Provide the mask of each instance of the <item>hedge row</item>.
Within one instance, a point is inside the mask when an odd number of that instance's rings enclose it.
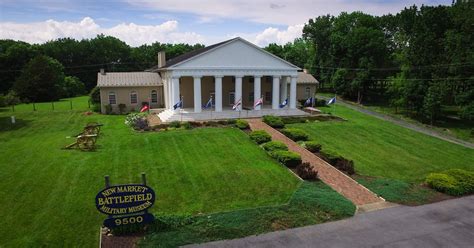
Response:
[[[455,196],[459,196],[474,193],[474,172],[467,171],[459,169],[452,169],[439,173],[430,173],[427,177],[425,181],[430,187],[440,192]]]
[[[285,125],[281,117],[270,115],[266,115],[262,117],[263,121],[263,122],[274,128],[283,128]]]

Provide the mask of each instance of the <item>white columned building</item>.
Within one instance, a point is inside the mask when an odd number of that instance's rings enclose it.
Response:
[[[235,38],[172,59],[161,65],[156,70],[163,77],[165,106],[168,110],[159,115],[162,121],[170,121],[179,112],[181,117],[200,119],[210,118],[213,112],[213,118],[236,118],[244,116],[238,111],[245,112],[247,117],[258,117],[266,114],[281,115],[304,115],[304,112],[296,109],[296,80],[298,76],[298,67],[280,58],[273,55],[245,40],[240,38]],[[211,108],[203,108],[203,102],[206,103],[212,96],[214,104]],[[177,103],[183,98],[184,108],[174,110],[173,106]],[[240,100],[242,102],[237,111],[232,111],[231,106]],[[280,104],[288,98],[289,103],[285,110],[280,108]],[[263,97],[264,104],[254,107],[254,102]],[[288,82],[290,78],[290,86],[288,95]]]

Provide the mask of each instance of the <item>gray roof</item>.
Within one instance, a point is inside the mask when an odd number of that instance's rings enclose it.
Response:
[[[303,72],[298,72],[297,83],[302,84],[319,84],[319,82],[310,74]]]
[[[158,73],[152,72],[108,72],[102,75],[99,71],[97,81],[97,87],[123,87],[146,86],[157,86],[162,85],[161,79]]]

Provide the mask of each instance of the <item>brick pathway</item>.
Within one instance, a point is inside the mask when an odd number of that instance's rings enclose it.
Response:
[[[288,146],[289,150],[297,153],[301,155],[303,162],[309,162],[318,172],[319,178],[328,185],[358,206],[379,202],[383,202],[384,200],[345,174],[341,172],[317,156],[302,147],[275,129],[262,122],[260,119],[250,119],[248,120],[251,130],[264,130],[272,136],[272,140],[277,140],[283,142]]]

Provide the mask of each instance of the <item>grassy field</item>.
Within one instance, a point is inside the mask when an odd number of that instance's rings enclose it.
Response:
[[[157,200],[151,211],[156,214],[187,214],[210,213],[286,203],[301,183],[288,170],[271,159],[239,130],[230,128],[215,128],[157,133],[136,133],[123,124],[124,116],[85,115],[80,111],[15,111],[17,122],[14,126],[9,123],[11,113],[3,109],[0,113],[0,219],[0,246],[13,247],[38,246],[68,246],[89,247],[98,245],[98,228],[105,216],[96,210],[94,204],[95,194],[104,187],[103,175],[110,175],[112,184],[140,182],[140,172],[146,172],[148,183],[156,192]],[[78,133],[86,123],[96,121],[105,124],[98,142],[99,147],[96,152],[84,152],[59,149],[74,140],[65,137]]]
[[[88,110],[90,106],[89,103],[89,96],[80,96],[82,97],[69,98],[61,99],[60,101],[52,102],[32,103],[15,105],[14,107],[6,107],[0,108],[0,112],[10,112],[10,114],[15,113],[34,112],[36,111],[41,112],[62,111],[77,110],[82,111]]]
[[[346,157],[355,161],[356,172],[363,176],[392,179],[392,181],[383,181],[381,185],[394,186],[395,195],[405,194],[407,190],[399,190],[407,185],[399,182],[414,184],[421,184],[428,173],[441,171],[452,168],[474,170],[474,150],[419,133],[341,106],[337,105],[336,114],[348,120],[344,122],[323,122],[299,124],[292,124],[288,126],[304,129],[310,134],[312,138],[322,144],[324,148],[334,150]],[[334,108],[322,107],[322,111],[333,112]],[[373,190],[379,193],[384,190],[378,187],[372,187]],[[369,184],[367,180],[360,181],[370,188],[374,184]],[[415,194],[427,195],[429,191],[422,193],[416,190]]]

